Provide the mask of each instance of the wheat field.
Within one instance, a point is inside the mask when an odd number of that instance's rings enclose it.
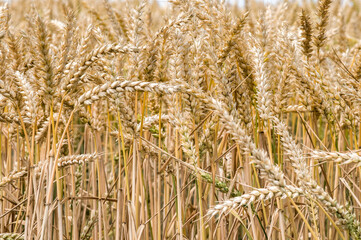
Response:
[[[171,0],[166,6],[150,0],[109,1],[105,0],[15,0],[0,4],[0,239],[113,240],[209,239],[256,240],[361,239],[361,41],[361,2],[357,0],[286,1],[271,5],[249,0],[239,7],[220,0]]]

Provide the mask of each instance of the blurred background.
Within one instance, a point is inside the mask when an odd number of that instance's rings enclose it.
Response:
[[[239,6],[244,6],[244,2],[246,1],[243,0],[225,0],[231,4],[237,4]],[[262,1],[265,3],[276,3],[280,0],[259,0],[259,2],[263,2]],[[163,4],[165,5],[169,2],[166,0],[158,0],[159,3],[163,5]]]

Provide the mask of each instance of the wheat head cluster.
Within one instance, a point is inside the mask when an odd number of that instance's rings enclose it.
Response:
[[[105,0],[15,0],[0,4],[0,239],[116,240],[207,239],[301,240],[312,239],[361,239],[361,41],[361,3],[357,1],[325,0],[315,1],[287,1],[269,5],[252,0],[246,0],[242,8],[220,0],[170,0],[166,6],[150,0],[109,1]]]

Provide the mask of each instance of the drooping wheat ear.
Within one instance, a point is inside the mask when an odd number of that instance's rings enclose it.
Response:
[[[344,153],[340,152],[329,152],[318,150],[314,150],[310,152],[310,157],[314,159],[317,159],[321,161],[330,161],[342,164],[346,164],[355,163],[357,167],[361,166],[361,156],[359,155],[355,152],[348,152]]]
[[[8,184],[19,179],[28,175],[28,169],[25,167],[23,167],[18,170],[15,170],[10,173],[6,176],[3,177],[0,183],[0,187],[3,187]],[[46,162],[42,161],[37,164],[32,166],[31,168],[33,173],[37,176],[39,175],[42,169],[46,166]]]
[[[65,167],[71,165],[77,164],[78,165],[85,164],[83,163],[94,161],[99,155],[98,153],[95,153],[91,154],[84,154],[67,156],[59,158],[58,162],[58,166],[61,167]]]
[[[225,128],[226,132],[233,136],[232,138],[240,147],[241,154],[251,154],[251,160],[261,172],[261,177],[265,177],[269,181],[275,186],[279,187],[282,189],[286,186],[286,182],[283,173],[278,166],[274,165],[270,160],[266,152],[257,148],[250,136],[248,136],[244,129],[241,128],[238,121],[227,111],[223,103],[211,97],[206,95],[198,90],[191,87],[192,86],[187,86],[184,90],[185,93],[193,95],[206,105],[206,107],[212,109],[214,112],[220,119]]]
[[[28,172],[27,172],[26,168],[23,168],[19,171],[14,171],[12,172],[8,175],[3,177],[0,183],[0,187],[3,187],[7,185],[7,184],[20,178],[26,176]]]
[[[0,240],[23,240],[24,238],[23,234],[15,233],[0,233]]]
[[[143,129],[148,129],[152,126],[156,124],[158,124],[159,120],[159,115],[155,115],[147,117],[146,117],[143,122]],[[161,117],[162,125],[164,121],[165,122],[169,122],[171,125],[175,125],[176,123],[175,116],[174,116],[170,114],[162,114]],[[140,131],[141,125],[141,123],[138,123],[136,129],[136,131]]]
[[[307,57],[308,60],[310,58],[313,50],[312,47],[311,42],[312,44],[312,27],[311,23],[310,18],[304,9],[303,8],[301,13],[300,20],[300,25],[302,33],[302,43],[301,41],[302,50],[303,54]]]
[[[207,214],[210,218],[218,214],[220,215],[228,212],[229,210],[247,206],[248,205],[257,201],[266,200],[270,199],[273,197],[285,198],[287,197],[294,198],[300,196],[304,194],[301,188],[294,187],[290,185],[285,186],[286,191],[282,190],[278,187],[272,186],[265,188],[259,188],[254,190],[249,193],[244,194],[240,196],[229,199],[209,209]]]
[[[323,188],[321,188],[313,178],[306,161],[303,157],[302,150],[298,147],[288,131],[286,125],[274,116],[272,120],[275,125],[275,130],[277,134],[281,136],[281,142],[285,152],[290,160],[292,165],[293,166],[298,177],[299,182],[299,186],[304,186],[306,190],[322,203],[326,206],[326,208],[338,218],[338,223],[349,231],[351,235],[359,239],[361,236],[361,230],[360,223],[357,219],[356,216],[330,196]]]
[[[361,228],[359,223],[354,214],[350,212],[341,205],[334,199],[311,178],[306,162],[301,159],[302,154],[289,134],[284,124],[280,122],[278,118],[272,118],[275,123],[277,133],[281,136],[281,140],[286,152],[290,157],[292,165],[295,168],[300,180],[301,187],[305,185],[312,195],[320,201],[334,214],[338,217],[339,223],[347,229],[354,236],[361,237]],[[227,131],[232,135],[234,139],[240,146],[242,154],[245,153],[250,153],[252,161],[261,172],[261,176],[266,177],[273,185],[279,187],[284,193],[286,184],[283,172],[279,168],[278,166],[273,165],[265,152],[256,148],[250,137],[248,137],[242,128],[240,128],[233,118],[225,109],[220,102],[217,101],[188,86],[187,90],[189,94],[193,94],[200,99],[219,116]]]
[[[173,85],[158,83],[147,82],[135,81],[116,81],[112,83],[108,82],[102,85],[96,87],[80,96],[77,102],[78,107],[83,104],[88,105],[92,104],[92,102],[96,101],[102,98],[111,96],[113,94],[120,92],[133,92],[138,91],[153,92],[159,94],[171,94],[176,93],[181,91],[181,86],[177,85]]]
[[[317,24],[317,30],[318,32],[316,36],[314,42],[316,47],[318,58],[320,53],[320,51],[319,53],[321,47],[325,44],[325,41],[327,37],[326,34],[326,28],[328,23],[329,15],[329,9],[332,2],[332,0],[320,0],[317,14],[319,18],[319,22]]]
[[[73,71],[67,76],[69,76],[66,80],[63,86],[64,92],[68,91],[72,89],[76,89],[75,87],[78,85],[79,81],[82,77],[88,68],[96,61],[102,57],[106,55],[121,53],[137,52],[140,49],[134,47],[124,46],[120,44],[107,44],[99,47],[94,50],[85,56],[78,62],[76,64],[73,69]]]
[[[19,125],[21,124],[19,119],[17,115],[18,114],[8,113],[0,113],[0,122],[12,123],[16,123],[15,124]],[[30,122],[25,122],[28,123]]]
[[[310,107],[307,107],[303,105],[290,105],[286,107],[283,111],[286,112],[308,112],[312,110]]]

